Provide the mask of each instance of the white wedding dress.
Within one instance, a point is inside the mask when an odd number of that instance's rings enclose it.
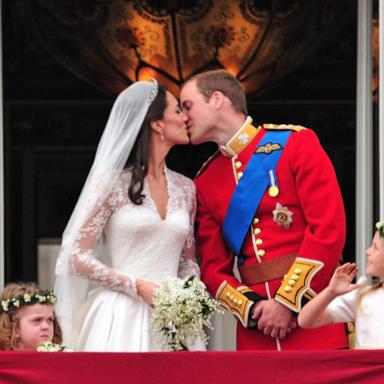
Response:
[[[199,268],[195,260],[194,231],[194,220],[196,205],[194,184],[191,180],[169,169],[165,169],[168,191],[167,213],[165,219],[161,218],[155,204],[150,195],[148,185],[144,182],[143,196],[145,195],[142,205],[134,205],[128,197],[128,189],[131,175],[127,172],[123,172],[115,188],[107,200],[81,230],[77,239],[75,251],[70,258],[71,272],[86,279],[97,285],[96,289],[90,292],[87,300],[81,308],[75,326],[78,330],[76,351],[164,351],[160,335],[153,335],[150,326],[153,309],[136,294],[133,282],[135,278],[143,278],[159,284],[168,277],[199,275]],[[104,232],[110,260],[110,266],[97,259],[92,249],[97,239]],[[195,349],[206,349],[202,343],[198,342]]]

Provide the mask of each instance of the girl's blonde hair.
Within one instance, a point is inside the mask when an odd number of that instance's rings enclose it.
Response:
[[[366,287],[362,289],[359,295],[357,302],[357,306],[360,310],[361,309],[362,301],[365,296],[369,293],[374,291],[381,287],[383,283],[384,282],[380,281],[372,285]],[[378,233],[380,238],[383,239],[384,237],[384,221],[380,221],[375,224],[376,233],[377,232]]]
[[[382,286],[382,282],[380,281],[376,283],[363,288],[361,290],[357,300],[357,308],[362,309],[362,301],[363,299],[367,294],[376,290]]]
[[[18,348],[17,344],[19,340],[16,336],[16,332],[19,326],[20,312],[19,308],[11,308],[7,311],[0,311],[0,350],[17,350]],[[9,283],[5,287],[0,300],[8,300],[22,296],[26,294],[33,296],[42,292],[35,283]],[[62,332],[59,323],[54,315],[54,330],[53,343],[58,344],[62,344]],[[51,305],[49,302],[42,305]]]

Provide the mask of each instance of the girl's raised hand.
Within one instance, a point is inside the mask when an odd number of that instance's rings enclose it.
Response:
[[[359,270],[358,266],[354,263],[348,262],[337,268],[336,269],[330,281],[329,286],[329,290],[335,295],[340,295],[349,292],[361,287],[365,284],[352,284],[352,281],[356,276]]]

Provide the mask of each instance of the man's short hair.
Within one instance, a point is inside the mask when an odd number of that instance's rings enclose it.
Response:
[[[186,82],[195,81],[197,87],[207,102],[208,102],[215,91],[219,91],[229,98],[235,111],[246,115],[248,114],[247,109],[245,93],[239,81],[230,74],[227,70],[221,69],[217,70],[213,70],[200,73],[193,76]]]

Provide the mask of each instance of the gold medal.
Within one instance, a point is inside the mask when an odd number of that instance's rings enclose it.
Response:
[[[279,190],[277,186],[276,185],[272,185],[269,189],[269,194],[271,197],[275,197],[279,194]]]

